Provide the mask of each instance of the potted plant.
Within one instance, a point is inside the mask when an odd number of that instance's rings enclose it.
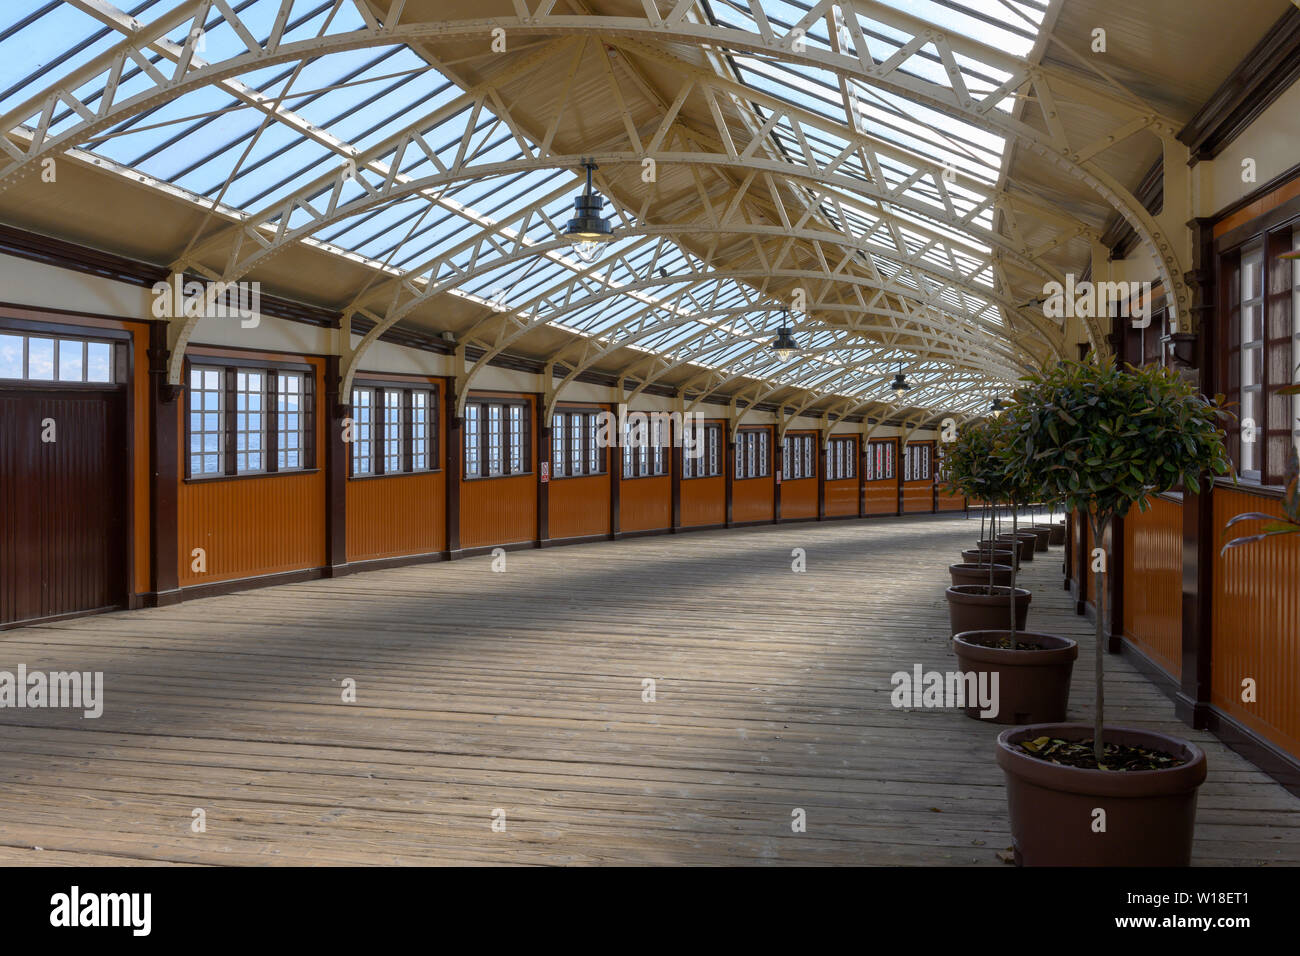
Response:
[[[1205,754],[1192,743],[1150,731],[1104,725],[1103,625],[1106,615],[1106,574],[1102,549],[1095,634],[1095,707],[1093,724],[1048,723],[1006,730],[997,739],[997,761],[1006,774],[1015,859],[1026,865],[1184,865],[1190,863],[1197,789],[1206,776]],[[1122,371],[1109,362],[1066,362],[1046,373],[1024,379],[1028,384],[1017,390],[1014,422],[1021,435],[1004,448],[1027,482],[1088,521],[1100,549],[1113,519],[1135,506],[1144,511],[1149,497],[1180,484],[1196,493],[1205,474],[1224,474],[1229,468],[1219,425],[1221,399],[1208,400],[1172,371],[1156,366]]]
[[[955,493],[987,501],[994,505],[1007,499],[1007,471],[992,457],[997,427],[996,420],[982,419],[964,426],[946,454],[945,485]],[[1017,625],[1024,628],[1031,595],[1027,590],[1014,588],[1013,575],[1008,586],[995,583],[1001,551],[981,549],[979,565],[984,565],[983,554],[990,555],[987,564],[988,584],[953,584],[946,590],[952,634],[1001,626],[1009,605],[1018,616]],[[1015,551],[1007,552],[1006,567],[1013,574],[1018,561]]]
[[[966,716],[1004,723],[1038,723],[1066,719],[1072,668],[1078,652],[1076,641],[1054,635],[1024,631],[1024,617],[1017,614],[1009,597],[1005,601],[1002,623],[955,632],[951,644],[961,670],[997,688],[997,712],[984,719],[980,707],[966,706]],[[1021,434],[1014,420],[1005,413],[989,425],[987,439],[979,449],[987,456],[983,464],[987,484],[1009,503],[1013,536],[1017,536],[1020,504],[1034,500],[1038,492],[1019,465],[1019,456],[1014,446]],[[1013,563],[1006,592],[1009,596],[1015,589],[1017,565]],[[1033,548],[1038,538],[1032,534],[1024,543]],[[988,678],[979,678],[983,674],[996,675],[996,685]]]

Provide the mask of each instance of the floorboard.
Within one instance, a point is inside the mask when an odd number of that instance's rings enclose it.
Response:
[[[0,709],[0,864],[794,864],[1005,865],[997,854],[1008,846],[1004,786],[991,749],[997,729],[948,710],[900,711],[889,704],[892,672],[952,668],[944,593],[948,565],[978,537],[978,522],[947,516],[744,528],[511,553],[499,574],[488,557],[373,572],[0,632],[0,669],[103,671],[104,716],[92,720],[66,710]],[[1210,776],[1201,792],[1196,863],[1225,865],[1300,864],[1300,802],[1209,735],[1176,722],[1169,701],[1120,656],[1107,655],[1109,721],[1173,732],[1198,742],[1209,754]],[[1091,630],[1061,589],[1061,548],[1025,565],[1023,577],[1034,593],[1029,626],[1082,640],[1070,712],[1090,717]],[[807,811],[807,832],[790,829],[794,809]],[[206,813],[206,833],[190,829],[195,807]],[[343,680],[356,681],[356,703],[342,701]],[[795,548],[805,549],[807,572],[792,571]],[[491,827],[497,809],[506,811],[504,833]],[[654,679],[654,701],[642,700],[645,679]]]

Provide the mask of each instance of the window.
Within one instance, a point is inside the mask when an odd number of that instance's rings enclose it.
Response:
[[[931,463],[931,446],[927,443],[908,443],[905,450],[903,481],[915,481],[930,480],[932,476]]]
[[[1263,288],[1264,249],[1261,243],[1242,251],[1239,279],[1240,327],[1239,379],[1240,385],[1240,471],[1244,477],[1257,480],[1261,478],[1260,430],[1262,426],[1263,396],[1264,315]]]
[[[235,433],[236,437],[235,470],[238,475],[264,472],[264,450],[262,441],[266,428],[264,416],[265,373],[258,371],[248,371],[237,369],[235,373]]]
[[[375,394],[373,389],[354,389],[352,396],[352,416],[353,421],[352,442],[352,473],[354,477],[373,474],[374,438],[374,402]]]
[[[239,364],[189,364],[187,399],[187,478],[269,474],[313,469],[313,375],[307,370],[300,371],[243,363]]]
[[[431,388],[374,383],[354,388],[352,394],[352,477],[406,474],[438,470],[437,391]]]
[[[531,442],[528,420],[528,403],[521,401],[481,401],[467,402],[465,413],[465,475],[467,479],[500,477],[528,473]]]
[[[870,480],[891,480],[895,478],[894,463],[894,443],[890,441],[869,441],[867,445],[865,479]]]
[[[664,426],[665,420],[660,413],[633,413],[624,421],[624,432],[621,438],[623,462],[622,477],[627,479],[668,475],[670,459],[668,444],[671,437]]]
[[[826,477],[827,481],[853,479],[857,476],[856,463],[857,443],[855,438],[831,438],[827,444],[826,469]]]
[[[291,470],[303,467],[303,451],[308,440],[304,429],[303,397],[305,390],[303,372],[277,372],[276,377],[277,381],[276,394],[279,398],[276,427],[277,433],[277,470]]]
[[[1293,384],[1300,386],[1300,258],[1292,261],[1292,297],[1291,314],[1293,337],[1291,357]],[[1293,397],[1292,445],[1300,455],[1300,393]],[[1293,230],[1292,247],[1294,251],[1300,252],[1300,225]]]
[[[587,410],[579,411],[565,410],[556,413],[552,420],[552,465],[554,477],[573,477],[605,473],[605,450],[598,444],[600,428],[604,412]]]
[[[786,434],[783,446],[783,464],[782,475],[784,480],[795,480],[815,477],[814,463],[815,459],[814,450],[815,438],[814,434]]]
[[[73,383],[114,383],[112,345],[108,342],[0,330],[0,379]]]
[[[685,425],[683,437],[682,479],[716,477],[722,475],[722,428],[720,424]],[[697,452],[694,456],[686,453],[693,449]]]
[[[766,477],[770,477],[770,440],[768,428],[740,429],[737,433],[735,467],[735,476],[736,480]]]
[[[190,472],[192,476],[224,474],[224,404],[223,369],[192,367],[190,373],[189,402],[190,430]]]

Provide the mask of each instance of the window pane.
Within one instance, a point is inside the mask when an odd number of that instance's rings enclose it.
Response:
[[[354,475],[369,475],[373,473],[373,413],[374,393],[372,389],[354,389],[352,405],[353,430],[352,459]]]
[[[87,358],[86,381],[91,382],[112,382],[111,346],[107,343],[89,342],[87,346]]]
[[[565,473],[565,427],[567,419],[563,414],[553,416],[552,423],[552,462],[553,474],[557,477],[563,477]]]
[[[383,413],[383,457],[385,474],[398,474],[402,472],[402,392],[397,389],[385,389],[383,393],[384,408]]]
[[[28,365],[27,378],[33,380],[50,381],[54,380],[54,339],[33,337],[28,339]]]
[[[20,336],[7,334],[0,334],[0,378],[11,379],[21,379],[23,375],[24,338]]]
[[[58,340],[57,344],[58,356],[58,377],[60,381],[69,382],[83,382],[85,373],[84,364],[84,351],[85,343],[81,341],[65,340]]]
[[[225,421],[223,413],[223,391],[219,386],[221,375],[206,369],[195,367],[191,369],[191,387],[189,393],[191,414],[190,475],[212,475],[224,473],[224,449]]]

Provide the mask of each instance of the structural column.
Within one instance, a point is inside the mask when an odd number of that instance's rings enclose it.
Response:
[[[170,352],[168,348],[168,322],[156,321],[150,324],[150,342],[148,351],[150,382],[150,557],[152,602],[159,606],[175,603],[180,600],[178,553],[178,493],[180,478],[180,389],[167,383],[167,369]]]
[[[339,356],[327,356],[325,367],[325,397],[324,408],[326,412],[323,463],[325,482],[325,534],[326,550],[324,572],[326,576],[334,576],[347,562],[346,519],[347,509],[346,504],[348,453],[344,427],[350,408],[340,393],[341,379],[341,365]]]
[[[1175,708],[1179,718],[1196,728],[1206,727],[1210,715],[1211,699],[1213,561],[1216,536],[1213,526],[1213,484],[1208,475],[1202,479],[1200,494],[1184,493],[1183,505],[1182,591],[1181,600],[1182,630],[1180,688],[1175,699]],[[1193,360],[1201,391],[1212,396],[1218,389],[1216,305],[1225,304],[1225,292],[1215,281],[1212,220],[1202,218],[1193,220],[1193,269],[1186,275],[1193,294],[1191,323],[1197,334]]]

